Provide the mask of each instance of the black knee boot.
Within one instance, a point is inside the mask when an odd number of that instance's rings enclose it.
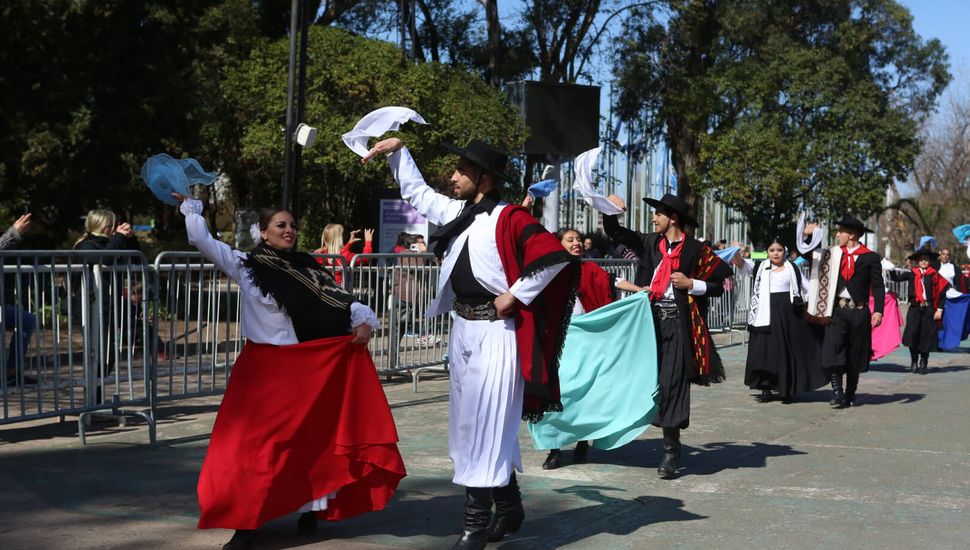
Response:
[[[855,397],[860,375],[858,372],[850,372],[846,374],[845,401],[845,406],[850,407],[854,405]]]
[[[507,532],[514,533],[518,531],[525,518],[520,491],[518,486],[515,472],[513,472],[507,485],[503,487],[493,488],[492,493],[495,505],[495,514],[488,528],[488,542],[494,542],[502,540]]]
[[[464,512],[463,533],[450,550],[481,550],[485,548],[488,541],[488,528],[491,518],[492,496],[492,488],[477,488],[467,487],[466,492],[466,500]]]
[[[842,372],[834,370],[830,372],[830,379],[833,392],[833,396],[829,404],[835,408],[845,408],[845,397],[842,384]]]
[[[925,352],[920,354],[919,374],[927,374],[929,354],[929,352]]]
[[[911,373],[917,373],[919,368],[919,353],[917,348],[911,346],[910,350],[911,358]]]
[[[663,428],[663,439],[664,455],[658,470],[660,477],[666,479],[670,479],[676,476],[676,472],[679,466],[679,461],[681,449],[680,438],[680,430],[677,428]]]

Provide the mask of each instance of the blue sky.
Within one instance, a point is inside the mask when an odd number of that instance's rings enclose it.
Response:
[[[903,0],[901,3],[909,8],[914,17],[913,27],[924,38],[938,38],[946,47],[950,55],[951,71],[954,75],[954,82],[960,79],[962,71],[965,77],[967,70],[970,66],[970,10],[970,0]]]

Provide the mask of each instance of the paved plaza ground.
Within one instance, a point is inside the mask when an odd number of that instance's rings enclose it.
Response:
[[[758,404],[742,383],[746,347],[738,344],[721,348],[730,380],[712,388],[694,388],[691,427],[684,435],[685,467],[677,480],[661,481],[655,473],[661,452],[658,430],[651,428],[638,440],[614,452],[591,450],[589,464],[571,465],[567,450],[563,468],[547,472],[540,467],[546,453],[533,450],[525,428],[520,431],[526,472],[520,478],[528,517],[520,533],[493,547],[517,548],[968,548],[970,530],[970,348],[933,355],[927,376],[908,374],[906,349],[880,361],[862,379],[856,409],[831,410],[826,392],[809,393],[793,404]],[[76,549],[85,548],[217,549],[231,536],[228,530],[196,530],[197,508],[195,486],[220,398],[214,397],[164,404],[159,411],[158,447],[148,447],[145,425],[95,426],[85,448],[76,439],[76,423],[51,421],[3,426],[0,431],[0,548]],[[385,383],[401,438],[401,449],[409,472],[386,511],[324,526],[313,539],[295,535],[295,514],[271,522],[259,533],[258,548],[449,548],[460,528],[463,491],[451,483],[451,466],[447,454],[447,379],[422,379],[416,394],[407,383]]]

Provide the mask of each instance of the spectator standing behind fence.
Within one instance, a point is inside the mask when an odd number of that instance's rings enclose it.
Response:
[[[593,261],[584,261],[581,265],[580,282],[572,314],[574,316],[590,312],[612,302],[614,298],[616,288],[631,292],[637,292],[643,289],[619,277],[614,278]],[[572,256],[581,257],[584,247],[578,231],[572,228],[561,230],[557,235],[562,245]],[[542,466],[545,471],[560,467],[561,451],[558,447],[550,450]],[[590,442],[582,440],[577,442],[573,455],[573,463],[582,463],[586,461]],[[563,372],[560,368],[560,383],[565,383],[566,379],[583,377],[582,373]]]
[[[293,251],[298,230],[290,212],[280,209],[263,210],[259,219],[260,241],[255,249],[245,254],[211,237],[202,215],[202,202],[176,195],[185,218],[189,242],[239,285],[244,348],[235,363],[213,430],[197,487],[201,513],[198,527],[237,529],[224,550],[252,548],[256,529],[267,521],[299,510],[298,530],[303,534],[315,531],[318,519],[337,520],[384,508],[405,473],[393,419],[366,344],[379,323],[373,311],[353,299],[309,254]]]
[[[804,319],[804,306],[808,296],[808,282],[794,264],[786,259],[785,246],[776,238],[767,248],[768,259],[756,265],[753,261],[735,257],[735,263],[738,267],[738,274],[748,275],[755,274],[748,317],[748,330],[750,334],[744,382],[749,388],[762,391],[757,400],[763,404],[773,400],[772,391],[777,392],[783,403],[791,403],[796,394],[814,390],[825,385],[829,381],[820,363],[821,332],[817,333]]]
[[[339,224],[327,224],[321,236],[321,247],[313,251],[314,254],[340,254],[346,261],[348,267],[355,253],[369,254],[373,253],[373,229],[355,230],[351,231],[350,238],[345,244],[343,239],[344,227]],[[318,263],[331,268],[334,278],[338,284],[342,284],[342,272],[339,265],[335,266],[332,259],[317,258]],[[363,231],[364,243],[361,252],[356,252],[352,249],[360,242],[360,235]]]
[[[3,322],[5,326],[5,331],[12,332],[5,365],[6,383],[7,387],[25,384],[36,384],[37,379],[25,375],[26,356],[31,338],[36,328],[36,316],[24,310],[21,302],[3,306]],[[21,241],[24,233],[29,229],[31,221],[31,214],[27,213],[19,217],[0,237],[0,250],[14,247]],[[15,285],[7,285],[8,291],[13,290]],[[12,301],[18,299],[18,296],[11,295]]]
[[[88,302],[89,322],[87,326],[94,332],[90,336],[100,342],[100,346],[93,349],[92,375],[96,378],[94,403],[104,403],[103,387],[106,379],[114,370],[115,355],[111,350],[115,342],[112,321],[112,301],[121,296],[120,289],[115,287],[116,281],[113,277],[109,277],[100,267],[113,265],[116,261],[106,254],[97,262],[89,263],[94,267],[87,297]],[[97,209],[88,212],[85,221],[85,233],[75,242],[74,249],[82,251],[140,250],[139,244],[129,223],[118,223],[117,216],[113,211],[105,209]]]

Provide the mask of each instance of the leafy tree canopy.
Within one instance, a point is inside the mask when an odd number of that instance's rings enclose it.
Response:
[[[893,0],[832,0],[800,1],[746,0],[702,1],[685,0],[662,2],[667,17],[661,20],[656,11],[639,11],[627,23],[629,38],[620,46],[615,73],[620,89],[617,112],[645,136],[666,139],[671,148],[681,194],[691,199],[709,189],[716,198],[740,211],[751,224],[753,241],[766,240],[791,222],[800,204],[822,216],[835,217],[848,212],[865,217],[880,210],[889,184],[906,178],[919,150],[918,125],[949,80],[946,52],[937,40],[924,41],[913,30],[910,12]]]
[[[517,115],[496,90],[466,71],[436,63],[400,64],[400,52],[394,45],[361,37],[337,28],[313,27],[309,32],[306,122],[320,130],[315,145],[304,152],[299,198],[302,219],[301,246],[314,247],[325,224],[331,222],[354,225],[375,224],[373,204],[377,190],[394,186],[386,163],[380,160],[361,167],[358,156],[346,148],[338,136],[347,131],[366,113],[382,106],[397,105],[413,108],[428,120],[429,126],[410,124],[402,128],[403,138],[431,185],[445,184],[453,168],[455,159],[438,146],[442,140],[464,145],[470,139],[479,138],[507,151],[518,151],[524,140],[524,130]],[[239,154],[225,159],[224,169],[229,176],[239,204],[268,205],[278,201],[282,170],[281,133],[285,115],[287,40],[259,44],[245,62],[226,71],[224,95],[240,126]]]

